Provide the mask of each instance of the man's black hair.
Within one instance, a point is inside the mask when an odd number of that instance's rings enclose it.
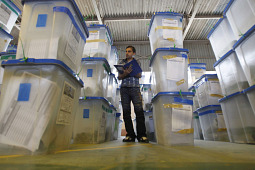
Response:
[[[131,46],[127,46],[126,49],[129,48],[131,48],[134,54],[135,52],[136,54],[136,50],[135,47]]]

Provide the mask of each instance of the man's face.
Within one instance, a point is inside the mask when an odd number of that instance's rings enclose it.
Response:
[[[126,51],[126,57],[127,59],[131,59],[132,57],[135,53],[133,53],[132,48],[127,48]]]

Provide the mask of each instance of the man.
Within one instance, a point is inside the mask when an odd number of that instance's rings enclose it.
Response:
[[[127,134],[125,138],[124,137],[123,142],[135,142],[135,137],[139,142],[143,142],[147,143],[149,142],[146,136],[146,131],[144,113],[142,105],[142,98],[140,90],[139,79],[140,77],[141,79],[141,72],[134,76],[132,76],[128,75],[132,72],[132,67],[130,64],[130,67],[126,68],[122,74],[119,73],[118,79],[122,81],[120,90],[121,98],[121,102],[123,110],[123,116],[126,130]],[[133,46],[129,46],[127,47],[126,48],[126,59],[124,59],[118,64],[123,64],[123,65],[128,63],[135,59],[132,57],[136,54],[136,50]],[[137,132],[137,137],[134,131],[134,130],[131,117],[131,100],[133,104],[136,116]]]

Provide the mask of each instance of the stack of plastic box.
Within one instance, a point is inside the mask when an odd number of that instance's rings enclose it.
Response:
[[[83,83],[76,74],[81,62],[82,53],[84,45],[88,36],[88,30],[81,14],[74,0],[57,0],[53,1],[43,0],[22,0],[24,6],[23,11],[19,42],[16,58],[23,58],[18,60],[10,60],[2,62],[2,66],[5,67],[0,103],[1,107],[0,113],[1,129],[0,135],[1,143],[25,148],[33,152],[49,152],[68,148],[71,140],[74,120],[79,100],[80,90],[83,86]]]
[[[214,66],[218,75],[223,95],[226,96],[220,102],[228,131],[229,137],[231,142],[242,143],[253,143],[254,139],[248,136],[254,136],[251,131],[252,127],[254,112],[252,108],[255,103],[253,99],[253,85],[255,84],[254,77],[255,72],[254,61],[255,61],[253,55],[255,51],[253,47],[255,42],[254,34],[255,26],[255,2],[248,0],[230,0],[224,12],[224,16],[215,26],[208,36],[213,48],[217,61]],[[246,111],[243,110],[245,106]]]
[[[190,88],[200,77],[206,73],[206,63],[190,63],[188,66],[188,87]]]
[[[150,63],[151,71],[151,77],[150,82],[152,91],[155,96],[152,100],[153,110],[153,114],[157,143],[164,145],[193,145],[193,134],[192,115],[193,111],[192,107],[193,103],[192,98],[194,93],[188,93],[188,76],[187,71],[188,63],[188,59],[187,55],[189,51],[187,49],[183,49],[182,28],[182,23],[183,15],[181,14],[170,12],[156,12],[152,17],[149,28],[148,33],[151,48],[152,56]],[[183,117],[178,117],[177,113],[183,113]]]

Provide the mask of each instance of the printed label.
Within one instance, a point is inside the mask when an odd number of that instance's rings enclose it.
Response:
[[[71,32],[69,35],[69,37],[65,52],[65,54],[69,57],[72,62],[72,63],[76,63],[76,54],[78,50],[80,39],[80,35],[74,26],[74,24]]]
[[[68,83],[66,82],[65,81],[62,93],[61,101],[60,105],[60,109],[57,117],[56,124],[70,125],[72,120],[72,113],[74,102],[74,97],[76,89]]]
[[[181,57],[175,57],[177,58],[168,59],[167,62],[167,79],[170,80],[179,81],[183,79],[184,78],[185,62],[185,58]]]
[[[86,45],[86,49],[91,50],[98,49],[99,43],[100,42],[96,42],[92,40],[98,40],[99,38],[99,31],[97,30],[93,30],[95,31],[89,31],[89,38],[87,40]]]
[[[5,4],[1,3],[0,6],[0,21],[6,25],[7,25],[9,19],[11,14],[11,11]]]
[[[165,39],[171,41],[176,41],[176,39],[179,39],[179,32],[180,30],[167,29],[163,29],[163,39]],[[162,24],[163,26],[174,27],[178,27],[178,20],[168,19],[162,19]]]
[[[172,108],[172,130],[173,132],[177,132],[186,129],[191,129],[192,119],[192,106],[190,105],[182,105],[182,108]]]

